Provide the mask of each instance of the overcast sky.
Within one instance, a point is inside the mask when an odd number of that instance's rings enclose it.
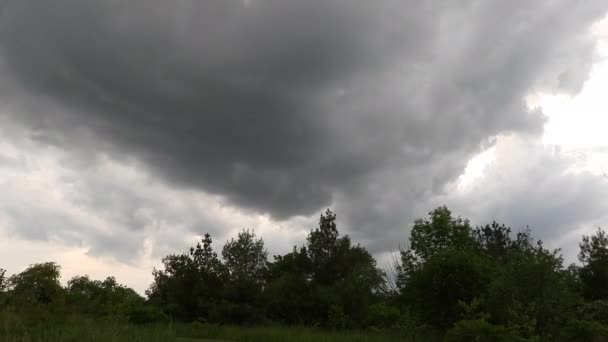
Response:
[[[53,260],[63,265],[64,278],[83,273],[99,278],[111,275],[142,292],[151,283],[151,271],[167,253],[184,251],[207,231],[214,237],[217,248],[242,228],[254,228],[272,253],[283,253],[301,242],[326,207],[336,210],[341,230],[382,259],[407,240],[412,220],[443,204],[479,225],[496,219],[518,230],[528,226],[551,247],[562,248],[568,261],[575,261],[580,236],[608,223],[608,181],[601,172],[608,169],[608,18],[608,2],[601,0],[474,1],[334,0],[54,0],[4,0],[0,12],[0,267],[16,273],[31,263]]]

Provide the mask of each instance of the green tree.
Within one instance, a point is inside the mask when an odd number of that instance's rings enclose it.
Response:
[[[230,280],[235,283],[242,283],[247,286],[262,286],[264,277],[268,267],[268,263],[267,259],[268,253],[265,249],[263,240],[261,238],[256,240],[254,231],[244,230],[238,234],[236,241],[234,238],[224,244],[222,251],[222,255]]]
[[[222,305],[223,309],[221,313],[225,320],[234,323],[243,324],[241,323],[259,321],[262,316],[260,298],[268,268],[267,253],[264,247],[264,243],[262,239],[256,239],[254,231],[244,230],[238,234],[236,239],[233,238],[225,244],[222,250],[222,255],[227,273],[228,283],[226,287],[226,301]]]
[[[462,249],[471,247],[473,244],[473,240],[471,236],[471,230],[470,222],[459,217],[454,219],[450,210],[446,206],[442,206],[429,213],[429,219],[420,219],[416,220],[412,229],[410,239],[411,248],[416,255],[423,261],[427,260],[434,255],[447,249]]]
[[[8,279],[6,277],[6,270],[0,268],[0,307],[4,307],[5,306],[5,302],[7,299],[6,292],[9,285],[8,283]]]
[[[584,285],[584,293],[586,298],[593,300],[608,299],[608,237],[605,231],[598,227],[596,234],[591,236],[583,236],[580,245],[579,261],[584,265],[580,269],[580,277]]]
[[[566,322],[580,300],[576,288],[576,280],[571,272],[563,267],[563,260],[558,250],[551,251],[544,248],[541,241],[533,244],[528,231],[519,235],[517,244],[518,248],[511,251],[496,268],[490,287],[486,296],[486,307],[494,323],[505,324],[515,328],[524,336],[529,337],[536,335],[545,336]]]
[[[60,283],[60,266],[52,262],[36,264],[30,266],[24,271],[18,274],[11,276],[8,280],[7,304],[17,313],[24,316],[30,324],[49,324],[60,319],[65,314],[65,292]]]
[[[493,222],[485,226],[477,227],[473,230],[473,235],[477,247],[487,255],[493,258],[502,258],[506,257],[508,253],[516,247],[517,243],[510,238],[511,228],[504,225],[501,225],[496,222]]]
[[[481,258],[470,250],[457,250],[451,249],[434,254],[415,271],[410,274],[408,281],[401,293],[403,307],[412,309],[414,313],[421,321],[441,329],[446,329],[461,318],[462,310],[461,303],[468,303],[483,295],[491,280],[492,270],[491,265],[485,259]]]
[[[413,274],[420,270],[421,265],[436,255],[449,250],[465,250],[469,249],[475,245],[472,229],[469,221],[461,218],[454,218],[450,210],[445,206],[441,206],[430,212],[427,219],[416,219],[410,233],[410,248],[400,250],[400,262],[396,266],[397,274],[396,285],[402,292]]]
[[[264,301],[267,308],[268,317],[274,320],[290,324],[312,324],[319,321],[319,317],[315,316],[313,303],[312,288],[310,282],[311,267],[307,252],[305,247],[298,248],[294,247],[292,252],[282,255],[274,255],[274,262],[270,264],[268,272],[268,277],[265,290],[263,294]]]
[[[353,246],[348,236],[340,236],[336,222],[336,215],[328,209],[320,218],[318,227],[312,230],[308,236],[306,245],[283,256],[275,256],[275,261],[269,269],[268,289],[264,296],[269,302],[268,312],[273,315],[280,311],[281,320],[290,323],[315,323],[336,325],[337,317],[340,317],[338,326],[364,325],[368,307],[373,304],[377,295],[385,289],[385,274],[376,266],[376,262],[366,249],[358,245]]]
[[[335,214],[328,209],[325,214],[321,214],[318,228],[312,230],[307,238],[306,250],[310,267],[310,283],[315,299],[316,315],[327,320],[331,309],[336,310],[341,307],[345,316],[345,321],[351,321],[355,324],[361,324],[365,319],[367,307],[372,303],[375,295],[385,288],[385,274],[377,268],[376,262],[366,249],[358,245],[353,247],[348,235],[340,237],[337,227]]]
[[[216,321],[221,319],[218,315],[218,301],[222,298],[225,284],[227,279],[225,269],[212,247],[212,240],[209,234],[206,234],[200,243],[190,249],[189,254],[171,255],[163,258],[164,270],[153,270],[154,282],[146,293],[153,304],[161,308],[169,315],[185,321],[202,320],[209,320]]]
[[[108,277],[104,281],[96,280],[92,280],[87,276],[76,276],[69,280],[66,288],[67,296],[67,303],[73,312],[77,312],[92,317],[112,317],[125,319],[135,310],[144,305],[145,299],[132,289],[118,283],[114,277]]]
[[[60,283],[60,266],[53,262],[35,264],[30,266],[24,271],[9,278],[8,282],[11,294],[11,300],[19,306],[25,305],[25,306],[42,304],[45,305],[56,304],[64,300],[64,293]]]

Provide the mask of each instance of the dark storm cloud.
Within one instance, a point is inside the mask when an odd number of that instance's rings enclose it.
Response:
[[[539,88],[577,90],[586,78],[595,42],[586,34],[590,24],[603,16],[608,5],[605,1],[365,1],[361,0],[141,1],[58,1],[8,0],[3,10],[0,45],[5,75],[2,85],[7,115],[29,128],[35,138],[89,156],[101,151],[115,158],[134,158],[173,183],[225,196],[234,205],[270,213],[277,218],[308,214],[336,201],[344,208],[346,221],[358,231],[390,230],[399,227],[406,206],[429,191],[440,191],[445,182],[458,176],[469,157],[495,134],[510,132],[538,133],[542,127],[542,114],[526,108],[525,94]]]
[[[397,24],[398,15],[390,10],[396,3],[376,7],[342,1],[254,1],[247,7],[241,1],[179,2],[175,4],[162,1],[61,1],[51,4],[29,1],[12,1],[6,6],[3,20],[2,45],[8,68],[25,88],[39,95],[52,97],[67,107],[57,114],[37,112],[17,115],[25,117],[52,142],[75,129],[91,130],[96,137],[114,142],[116,148],[133,154],[172,179],[226,195],[237,203],[270,211],[279,216],[309,211],[330,200],[331,193],[341,178],[364,172],[371,167],[366,157],[342,156],[337,137],[328,123],[330,113],[315,103],[320,94],[328,93],[362,67],[378,68],[396,58],[419,58],[428,53],[427,40],[418,38],[432,30],[430,12],[414,8],[417,16],[397,27],[376,29],[386,18]],[[410,48],[406,54],[385,53],[393,44]]]

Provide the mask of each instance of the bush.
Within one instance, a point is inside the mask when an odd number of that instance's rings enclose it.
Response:
[[[597,322],[580,320],[576,320],[570,322],[560,330],[558,341],[570,341],[593,342],[608,341],[608,327],[605,326]]]
[[[477,320],[463,320],[459,321],[447,332],[445,340],[448,341],[453,342],[486,341],[514,341],[523,340],[514,333],[503,326],[489,323],[482,319]]]
[[[156,307],[148,306],[141,306],[133,309],[129,314],[129,322],[138,325],[161,323],[168,322],[169,320],[168,316]]]
[[[587,303],[586,303],[581,306],[579,310],[579,318],[583,320],[591,321],[595,321],[604,324],[608,324],[608,301],[604,300],[599,300]]]
[[[368,326],[379,328],[390,328],[394,327],[398,324],[401,317],[400,310],[394,307],[389,306],[383,303],[373,304],[374,305],[369,306],[367,314],[367,318],[366,322]]]
[[[342,329],[349,328],[352,324],[351,319],[345,314],[342,305],[332,305],[329,310],[327,323],[330,328],[335,329]]]

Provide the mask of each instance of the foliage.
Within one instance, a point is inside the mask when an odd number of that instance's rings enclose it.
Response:
[[[143,305],[134,308],[129,312],[128,321],[129,322],[136,325],[148,325],[152,324],[165,323],[169,321],[169,317],[162,312],[162,311],[155,307],[147,305]]]
[[[299,342],[368,342],[417,341],[421,340],[418,336],[406,337],[402,335],[384,331],[336,330],[329,330],[310,327],[294,326],[290,327],[272,326],[262,326],[250,327],[203,324],[180,324],[175,326],[176,333],[178,342],[221,341],[245,341],[278,342],[288,341]]]
[[[369,306],[367,311],[367,315],[366,324],[371,327],[378,328],[382,329],[393,328],[398,326],[402,317],[399,309],[393,306],[390,306],[384,303],[377,303]]]
[[[401,251],[401,262],[398,266],[397,283],[400,294],[401,309],[410,309],[421,321],[445,330],[460,319],[488,321],[487,323],[510,327],[524,337],[547,336],[571,318],[580,302],[578,278],[573,270],[564,268],[562,258],[558,250],[552,251],[545,249],[541,241],[534,242],[529,229],[520,231],[512,238],[511,228],[494,222],[486,226],[471,228],[467,220],[455,219],[446,207],[441,207],[429,213],[429,219],[418,219],[411,230],[411,249]]]
[[[608,327],[605,326],[597,322],[578,320],[574,320],[565,325],[559,332],[558,340],[572,342],[599,342],[608,340]]]
[[[47,263],[31,265],[24,271],[18,274],[11,276],[8,281],[7,305],[14,310],[25,315],[32,322],[36,322],[46,320],[53,320],[64,311],[65,297],[65,292],[60,283],[60,266],[52,262]]]
[[[453,341],[581,340],[598,341],[608,339],[608,241],[608,236],[601,228],[592,236],[584,236],[580,244],[579,265],[564,266],[560,251],[546,249],[541,241],[535,241],[529,228],[515,233],[506,225],[493,222],[484,226],[472,227],[469,221],[453,215],[446,206],[431,211],[427,218],[415,220],[410,233],[409,248],[400,251],[393,287],[368,250],[352,242],[350,236],[339,234],[336,214],[329,210],[320,215],[318,226],[310,230],[304,244],[269,260],[264,241],[251,230],[243,230],[221,247],[221,257],[214,251],[212,237],[208,233],[186,253],[169,255],[162,259],[163,267],[153,270],[154,280],[144,298],[112,277],[100,280],[78,275],[62,286],[59,265],[52,262],[32,265],[22,272],[9,276],[0,268],[0,341],[76,341],[86,334],[96,341],[148,340],[167,341],[180,337],[225,338],[250,341],[442,340]],[[293,327],[272,327],[276,323]]]
[[[460,318],[461,309],[459,305],[461,301],[467,302],[471,301],[477,296],[485,291],[490,281],[491,270],[484,260],[469,252],[465,251],[452,250],[442,252],[432,256],[417,272],[412,275],[403,295],[406,302],[410,303],[410,307],[417,313],[420,319],[436,327],[444,329],[449,327]]]
[[[589,299],[608,299],[608,236],[604,230],[598,228],[596,234],[592,236],[583,236],[580,248],[579,259],[583,266],[580,270],[580,277],[584,285],[584,295]]]
[[[366,249],[358,245],[352,246],[350,238],[339,234],[336,223],[336,215],[328,209],[320,218],[318,228],[312,230],[308,236],[306,245],[284,256],[276,256],[274,264],[270,267],[267,297],[273,297],[269,304],[268,312],[280,312],[283,317],[276,317],[287,323],[316,323],[334,327],[350,325],[364,326],[368,306],[373,303],[375,296],[382,291],[385,284],[384,273],[376,267],[376,262]]]
[[[268,267],[267,257],[268,253],[264,247],[264,243],[262,239],[255,239],[254,231],[244,230],[238,234],[236,241],[232,239],[225,244],[223,248],[222,253],[227,274],[228,280],[226,284],[225,301],[221,306],[223,308],[221,314],[224,321],[239,324],[257,322],[261,320],[263,314],[259,308],[261,307],[261,296]]]
[[[582,304],[578,310],[578,315],[582,320],[593,321],[603,324],[608,324],[608,300],[596,300],[598,301],[589,302]]]
[[[87,276],[77,276],[68,281],[67,288],[67,303],[73,312],[78,312],[87,316],[108,317],[112,317],[121,316],[126,317],[130,316],[133,311],[144,305],[145,299],[131,289],[118,283],[114,277],[108,277],[104,281],[92,280]]]
[[[561,257],[556,250],[552,252],[544,248],[540,242],[535,246],[529,245],[515,251],[505,260],[497,270],[487,294],[487,309],[494,322],[512,326],[518,329],[523,336],[530,336],[536,334],[543,336],[551,329],[555,328],[566,320],[568,314],[573,312],[573,307],[578,302],[579,296],[572,288],[572,281],[571,276],[563,267]]]
[[[177,255],[170,255],[163,258],[164,270],[153,270],[154,281],[147,293],[151,303],[159,307],[170,316],[180,320],[191,321],[199,319],[221,319],[218,315],[217,299],[222,297],[227,278],[224,266],[218,258],[212,247],[212,240],[209,234],[206,234],[200,243],[190,249],[189,254]]]
[[[432,256],[449,249],[464,249],[473,245],[473,240],[471,236],[471,227],[469,221],[461,218],[453,218],[451,211],[447,207],[443,206],[434,210],[429,213],[429,219],[420,219],[416,220],[412,229],[411,234],[410,241],[412,249],[422,262],[429,260]]]
[[[507,342],[523,340],[514,333],[503,326],[489,323],[482,319],[477,320],[463,320],[458,322],[447,332],[445,341],[450,342],[492,341],[498,342],[502,341]]]

